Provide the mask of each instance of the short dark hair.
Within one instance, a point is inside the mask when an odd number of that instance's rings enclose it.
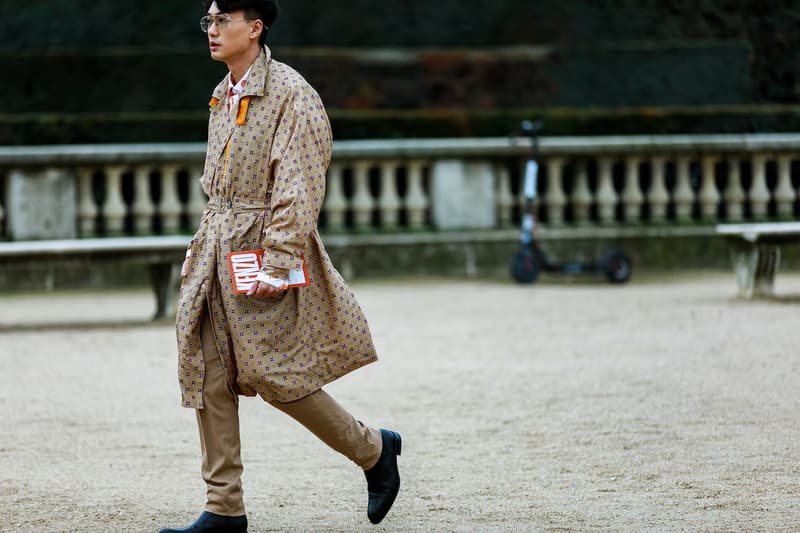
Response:
[[[246,19],[260,19],[265,26],[260,36],[260,45],[265,45],[268,31],[273,25],[279,13],[279,7],[278,0],[206,0],[206,12],[210,8],[212,3],[216,2],[221,13],[230,13],[235,11],[244,10]]]

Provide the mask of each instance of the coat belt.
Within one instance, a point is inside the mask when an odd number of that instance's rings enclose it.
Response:
[[[209,199],[206,209],[219,212],[234,210],[240,210],[244,211],[253,210],[260,210],[269,209],[271,205],[269,197],[256,199],[249,198],[235,197],[230,199],[222,197],[215,197]]]

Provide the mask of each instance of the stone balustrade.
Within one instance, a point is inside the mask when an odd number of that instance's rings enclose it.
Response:
[[[542,227],[579,230],[589,227],[647,228],[653,226],[710,226],[720,221],[800,219],[800,134],[753,134],[747,135],[559,137],[541,139],[537,211]],[[99,236],[190,233],[206,201],[200,185],[205,144],[181,144],[0,147],[0,238],[15,240]],[[336,141],[320,226],[325,233],[413,233],[423,230],[485,230],[511,228],[518,224],[524,200],[521,188],[522,164],[530,146],[525,139],[484,138],[463,139]]]

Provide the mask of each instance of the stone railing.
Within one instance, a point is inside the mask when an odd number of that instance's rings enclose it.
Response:
[[[580,137],[542,138],[540,145],[540,173],[537,211],[543,228],[581,231],[593,227],[645,229],[651,226],[709,227],[720,221],[800,219],[800,134],[755,134],[743,135]],[[0,148],[0,237],[14,240],[191,232],[206,200],[199,186],[205,144],[95,145]],[[521,167],[530,145],[524,139],[486,138],[467,139],[336,141],[320,228],[327,233],[416,233],[422,230],[504,229],[517,225],[522,208]]]

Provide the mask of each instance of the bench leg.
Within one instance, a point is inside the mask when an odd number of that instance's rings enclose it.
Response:
[[[754,245],[737,252],[734,261],[734,266],[740,295],[746,298],[761,297],[770,297],[774,295],[774,280],[780,261],[780,250],[778,246],[762,245]]]
[[[156,304],[156,309],[153,320],[158,320],[171,315],[175,309],[175,303],[177,299],[177,291],[176,291],[179,267],[176,263],[156,263],[150,265],[151,284],[155,294]]]

